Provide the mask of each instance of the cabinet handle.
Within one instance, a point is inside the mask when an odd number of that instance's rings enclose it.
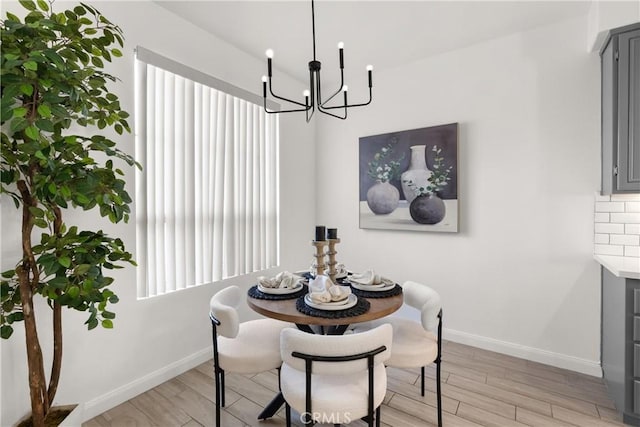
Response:
[[[618,165],[614,166],[613,171],[614,175],[617,176],[618,174],[618,166],[616,166]]]

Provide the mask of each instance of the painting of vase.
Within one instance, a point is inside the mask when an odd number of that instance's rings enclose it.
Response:
[[[360,187],[359,208],[360,228],[399,230],[450,232],[458,232],[458,123],[448,124],[363,137],[359,138],[359,167]]]

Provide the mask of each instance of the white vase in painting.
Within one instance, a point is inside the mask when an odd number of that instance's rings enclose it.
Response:
[[[403,193],[405,198],[409,204],[415,199],[417,195],[413,188],[427,187],[429,179],[433,173],[427,168],[425,153],[426,145],[415,145],[410,147],[411,151],[411,158],[409,167],[401,176],[401,181]],[[407,184],[410,180],[412,183],[411,187]]]

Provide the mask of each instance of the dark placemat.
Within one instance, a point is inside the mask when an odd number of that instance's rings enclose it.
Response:
[[[355,288],[351,285],[352,293],[359,297],[368,298],[385,298],[399,295],[403,293],[402,287],[397,283],[394,288],[386,291],[365,291]]]
[[[368,311],[370,307],[370,302],[363,298],[358,298],[356,305],[348,309],[331,311],[332,310],[321,310],[310,307],[304,301],[304,296],[300,296],[296,302],[296,309],[300,312],[304,314],[316,317],[328,318],[332,319],[350,317],[362,315]]]
[[[247,293],[250,297],[258,299],[269,300],[283,300],[294,299],[305,295],[308,291],[308,287],[303,285],[301,290],[293,293],[287,294],[270,294],[262,292],[258,288],[256,284],[249,289]]]

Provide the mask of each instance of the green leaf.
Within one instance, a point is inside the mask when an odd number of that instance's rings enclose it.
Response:
[[[50,107],[45,104],[41,104],[37,109],[37,110],[40,115],[41,116],[46,118],[51,117],[52,113]]]
[[[37,119],[35,123],[36,127],[42,131],[49,132],[54,132],[55,130],[54,126],[52,121],[47,119]]]
[[[25,129],[28,125],[28,121],[27,120],[23,118],[18,118],[20,119],[12,120],[10,127],[11,132],[14,133],[18,132]]]
[[[36,9],[36,4],[31,0],[20,0],[19,3],[25,8],[31,11],[37,10]]]
[[[115,57],[122,57],[122,52],[118,49],[115,48],[111,50],[111,54]]]
[[[86,322],[88,325],[88,330],[91,330],[97,327],[99,323],[97,319],[93,318]]]
[[[112,312],[106,311],[106,310],[102,312],[102,314],[103,318],[108,319],[114,319],[116,316],[116,314]]]
[[[13,332],[13,328],[11,326],[7,325],[2,325],[0,328],[0,337],[3,339],[7,339],[11,336]]]
[[[102,326],[107,329],[112,329],[113,327],[113,322],[109,319],[106,319],[102,320]]]
[[[32,126],[28,126],[25,130],[25,134],[30,138],[34,140],[37,140],[39,135],[39,132],[36,126],[30,125]]]
[[[15,276],[15,270],[8,270],[1,273],[2,277],[5,278],[9,279]]]
[[[78,297],[80,293],[80,291],[79,287],[75,286],[71,286],[68,290],[67,293],[70,297],[74,299]]]
[[[33,86],[29,84],[23,84],[21,85],[20,86],[20,91],[24,94],[28,96],[31,96],[33,93]]]
[[[47,2],[43,0],[37,0],[37,4],[40,9],[46,12],[49,11],[49,6]]]
[[[34,216],[38,218],[40,218],[44,217],[45,211],[37,207],[33,206],[30,206],[28,210]]]
[[[71,264],[71,258],[67,257],[68,256],[64,256],[60,258],[59,257],[58,262],[59,264],[66,268],[69,268]]]
[[[24,68],[28,70],[36,71],[37,69],[37,63],[34,61],[27,61],[23,63]]]
[[[20,107],[13,110],[13,117],[23,117],[25,116],[27,112],[27,108],[23,107]]]

